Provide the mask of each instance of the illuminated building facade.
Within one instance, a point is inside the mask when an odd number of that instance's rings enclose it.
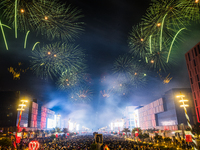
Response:
[[[135,115],[136,117],[135,108],[136,110],[137,106],[128,106],[125,108],[124,115],[124,124],[125,122],[124,126],[125,128],[129,128],[131,130],[137,126],[135,123]]]
[[[156,127],[156,114],[159,113],[163,112],[164,110],[163,103],[163,99],[161,98],[157,100],[147,105],[146,105],[138,110],[139,116],[139,121],[141,129],[145,129],[154,128]]]
[[[21,99],[27,98],[28,102],[27,104],[26,102],[25,110],[23,111],[20,123],[20,127],[32,129],[34,130],[39,129],[46,129],[47,123],[47,118],[54,118],[55,112],[52,111],[44,107],[43,106],[43,102],[36,99],[33,99],[27,92],[19,91],[0,91],[0,98],[1,102],[0,109],[0,130],[6,130],[11,131],[11,126],[16,132],[16,125],[17,127],[20,112],[17,109]]]
[[[179,99],[175,97],[180,94],[180,92],[185,95],[185,99],[189,99],[187,103],[189,106],[187,109],[191,124],[194,125],[196,122],[196,117],[193,104],[192,93],[190,88],[174,88],[164,93],[166,94],[164,94],[161,98],[139,109],[138,108],[139,116],[139,122],[141,129],[151,129],[170,130],[177,130],[181,128],[180,125],[184,124],[184,126],[187,126],[187,120],[185,116],[184,109],[180,107]]]
[[[185,54],[185,57],[188,71],[190,82],[191,87],[192,91],[192,95],[194,100],[195,108],[197,117],[197,121],[200,122],[200,42],[197,44]]]
[[[37,123],[38,109],[38,104],[34,102],[31,102],[30,106],[29,110],[30,108],[29,115],[29,125],[28,126],[32,128],[37,128]]]

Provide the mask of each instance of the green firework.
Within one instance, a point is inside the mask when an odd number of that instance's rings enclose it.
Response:
[[[31,20],[33,20],[33,16],[34,16],[36,12],[35,7],[36,7],[35,0],[2,0],[0,4],[2,9],[3,9],[3,14],[2,14],[5,19],[7,19],[10,24],[12,24],[15,29],[16,29],[15,32],[16,38],[17,36],[17,29],[27,32],[29,30],[34,29],[34,25],[32,24]]]
[[[71,7],[71,5],[67,6],[67,7],[63,4],[58,3],[55,1],[49,1],[41,0],[41,4],[37,6],[37,12],[35,16],[33,18],[33,23],[36,27],[37,32],[42,34],[46,36],[47,38],[51,40],[56,38],[58,39],[71,41],[78,37],[82,32],[83,30],[83,26],[81,25],[85,24],[79,20],[84,16],[81,14],[81,10]]]
[[[9,23],[12,24],[15,29],[15,35],[17,38],[17,29],[21,30],[26,32],[30,30],[36,30],[39,35],[40,33],[45,36],[49,39],[51,40],[55,38],[63,40],[73,40],[79,36],[82,33],[83,29],[82,24],[83,26],[83,22],[79,20],[84,16],[80,13],[82,12],[76,8],[72,8],[70,5],[66,6],[65,4],[61,4],[58,0],[4,0],[0,3],[2,10],[3,8],[3,17],[8,20]]]
[[[115,77],[116,75],[116,81],[115,79],[116,85],[114,86],[118,88],[116,89],[122,89],[123,92],[123,88],[126,87],[130,88],[131,86],[136,87],[142,86],[142,85],[146,83],[146,77],[145,72],[146,72],[144,68],[141,63],[137,60],[133,59],[135,58],[127,55],[122,55],[124,56],[119,56],[119,58],[115,61],[113,69],[114,73]]]
[[[79,85],[79,84],[84,82],[84,78],[85,74],[86,74],[84,69],[79,69],[78,71],[71,69],[72,70],[67,70],[63,72],[59,79],[57,83],[60,89],[64,90],[74,88],[74,87]]]
[[[82,49],[77,46],[72,45],[74,44],[62,43],[55,43],[53,44],[49,44],[41,48],[33,50],[32,52],[31,61],[31,66],[33,70],[36,75],[42,78],[49,78],[47,77],[53,78],[53,76],[61,75],[61,74],[67,70],[71,70],[72,69],[76,71],[85,67],[85,54],[84,54]]]
[[[200,20],[200,1],[198,0],[178,0],[181,2],[181,6],[183,11],[182,12],[185,17],[186,18],[187,18],[192,21],[199,22]]]
[[[145,58],[145,54],[149,51],[148,47],[149,39],[147,30],[144,30],[144,28],[143,24],[139,24],[141,25],[134,26],[133,25],[132,30],[129,34],[128,41],[130,49],[130,52],[135,55],[133,56],[138,56],[144,59]]]

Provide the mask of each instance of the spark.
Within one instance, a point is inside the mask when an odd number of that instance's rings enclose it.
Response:
[[[33,51],[35,49],[36,45],[40,43],[41,42],[36,42],[33,47],[32,50]]]
[[[30,31],[27,31],[25,38],[24,45],[24,50],[26,48],[27,38]]]

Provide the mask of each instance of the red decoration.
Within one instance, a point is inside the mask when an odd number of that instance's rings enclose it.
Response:
[[[40,145],[38,141],[31,141],[29,144],[29,150],[38,150]]]
[[[58,134],[56,134],[56,138],[58,138]]]
[[[67,133],[67,136],[69,136],[69,133]]]
[[[122,134],[125,135],[125,133]]]
[[[190,135],[185,135],[186,142],[192,142],[192,136]]]
[[[21,140],[20,136],[16,136],[16,143],[20,143],[20,138]]]

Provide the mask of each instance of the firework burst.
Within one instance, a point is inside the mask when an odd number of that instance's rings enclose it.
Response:
[[[183,9],[183,11],[182,12],[184,16],[190,20],[198,22],[200,21],[200,0],[180,0],[181,2],[181,6]]]
[[[3,15],[8,21],[8,22],[12,24],[15,29],[15,35],[17,39],[17,29],[19,29],[23,31],[35,30],[45,36],[49,39],[51,40],[55,38],[61,39],[64,40],[73,40],[73,39],[78,37],[83,30],[82,26],[83,22],[78,21],[84,16],[80,13],[82,12],[76,8],[72,8],[70,5],[66,7],[66,5],[60,3],[56,0],[3,0],[0,4],[3,9]]]
[[[79,69],[78,71],[72,70],[67,70],[64,72],[62,74],[57,83],[60,89],[64,90],[73,88],[83,82],[84,82],[84,76],[85,74],[84,69]]]
[[[147,33],[145,29],[144,31],[144,27],[141,23],[140,25],[138,25],[132,28],[132,30],[129,35],[128,40],[129,45],[130,49],[130,52],[136,56],[139,56],[141,58],[145,58],[146,53],[149,52],[148,46],[149,40],[148,31]]]
[[[124,56],[119,56],[119,57],[114,64],[113,70],[115,75],[116,75],[117,80],[116,78],[117,85],[114,87],[119,87],[120,90],[121,88],[123,92],[123,88],[126,87],[130,88],[132,86],[137,87],[143,83],[144,84],[146,80],[146,76],[144,68],[141,63],[133,59],[135,58],[127,55],[122,55]]]
[[[36,28],[37,31],[51,40],[57,38],[63,40],[67,40],[71,41],[78,37],[83,30],[82,24],[83,25],[84,23],[78,21],[84,16],[80,13],[82,12],[76,8],[72,8],[70,5],[66,7],[65,5],[62,5],[54,1],[49,1],[41,0],[41,5],[38,5],[36,9],[37,9],[37,13],[33,19],[33,23],[35,24]]]
[[[31,61],[31,65],[33,70],[36,75],[42,78],[46,78],[45,79],[49,77],[51,78],[54,76],[60,75],[64,72],[68,70],[72,70],[77,71],[85,67],[85,56],[82,50],[77,46],[71,45],[73,44],[61,43],[53,43],[55,44],[50,44],[45,46],[40,49],[40,48],[33,51],[32,52]]]
[[[70,95],[70,100],[75,103],[86,103],[91,101],[92,99],[92,90],[91,92],[90,87],[77,87],[79,88],[75,88],[73,89],[71,94]]]

